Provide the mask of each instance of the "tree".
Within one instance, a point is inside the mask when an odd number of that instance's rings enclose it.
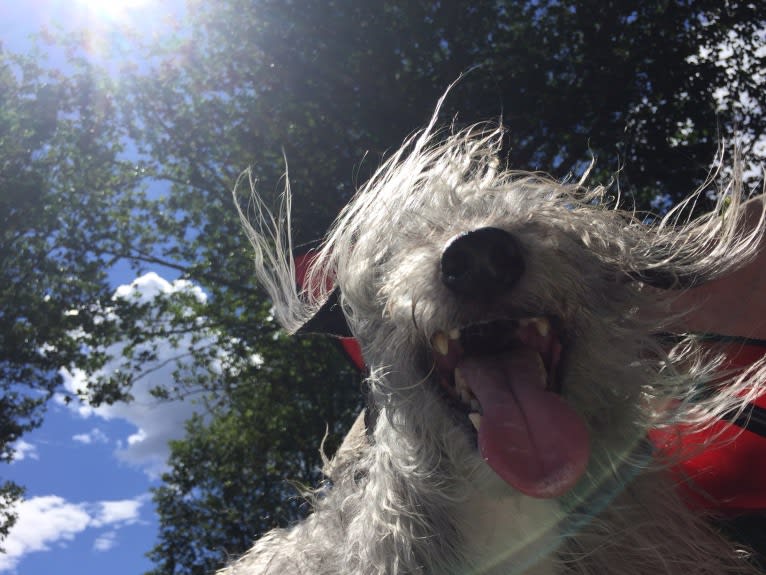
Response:
[[[171,470],[162,476],[163,485],[153,491],[160,519],[159,542],[148,556],[158,565],[150,574],[175,573],[206,575],[221,567],[230,557],[240,555],[251,545],[254,535],[303,516],[308,507],[296,483],[305,487],[319,485],[321,464],[317,440],[327,434],[323,448],[332,454],[360,407],[360,378],[329,343],[302,338],[289,344],[291,354],[285,354],[283,336],[278,349],[264,351],[263,362],[253,367],[251,373],[242,375],[242,385],[228,390],[226,399],[218,404],[206,417],[198,416],[189,421],[185,439],[172,443]],[[345,386],[345,393],[327,393],[338,384]]]
[[[86,350],[96,342],[105,342],[115,335],[112,321],[95,322],[90,310],[110,296],[105,273],[113,260],[98,251],[104,237],[114,230],[114,193],[135,181],[130,168],[116,160],[121,145],[109,127],[110,102],[93,85],[94,78],[81,68],[67,78],[41,68],[33,59],[0,53],[0,461],[10,462],[14,455],[14,444],[22,434],[40,424],[45,404],[60,382],[59,368],[76,365],[95,369],[103,358]],[[0,488],[0,540],[14,523],[13,504],[22,494],[22,487],[6,481]],[[99,227],[88,218],[101,219]]]
[[[541,169],[561,176],[578,171],[595,155],[606,179],[620,168],[623,192],[645,192],[644,202],[662,192],[679,199],[706,176],[720,136],[741,129],[734,110],[716,105],[714,90],[735,83],[750,94],[754,111],[765,96],[758,75],[748,71],[764,67],[764,57],[757,41],[764,20],[752,2],[660,1],[477,2],[469,8],[458,2],[386,2],[372,6],[341,0],[330,5],[312,0],[289,4],[270,0],[232,0],[216,4],[190,2],[190,19],[175,42],[144,48],[149,68],[133,69],[125,108],[132,111],[132,135],[158,169],[158,176],[177,183],[168,210],[189,211],[184,207],[204,200],[207,209],[228,211],[225,194],[243,167],[252,164],[262,193],[273,194],[280,186],[283,150],[289,162],[291,182],[300,195],[295,222],[300,240],[316,240],[353,191],[353,181],[362,181],[384,153],[426,122],[443,90],[463,73],[473,69],[453,91],[443,114],[445,124],[455,115],[462,124],[502,117],[510,129],[507,161],[516,169]],[[737,45],[739,65],[723,66],[698,55],[704,49],[716,50],[733,32],[744,41]],[[763,133],[762,114],[748,114],[748,130]],[[190,246],[182,255],[187,262],[198,261]],[[181,230],[201,223],[181,219]]]

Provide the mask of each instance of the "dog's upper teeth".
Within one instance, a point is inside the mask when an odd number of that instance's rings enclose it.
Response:
[[[473,412],[468,414],[468,417],[471,422],[477,431],[481,430],[480,429],[481,424],[482,416],[478,413]]]
[[[432,336],[431,341],[432,346],[440,355],[445,356],[447,355],[449,348],[449,342],[448,337],[443,331],[438,331]]]
[[[448,338],[453,341],[455,341],[459,339],[461,334],[460,330],[458,328],[454,328],[448,332]]]
[[[549,336],[550,330],[550,323],[548,319],[544,317],[539,318],[533,318],[532,322],[540,336],[545,337]]]
[[[541,337],[546,337],[550,334],[551,328],[549,319],[545,317],[534,317],[530,318],[522,318],[518,320],[518,327],[521,329],[532,325]]]

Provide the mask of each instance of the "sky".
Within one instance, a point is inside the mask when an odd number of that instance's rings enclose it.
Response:
[[[133,403],[94,408],[80,404],[66,404],[58,394],[50,404],[41,428],[28,433],[17,443],[16,461],[0,470],[0,478],[13,480],[26,487],[26,498],[18,507],[19,519],[5,543],[5,553],[0,555],[0,575],[139,575],[153,567],[144,554],[156,543],[157,525],[149,488],[157,486],[168,455],[168,440],[183,437],[184,422],[194,410],[194,402],[159,402],[150,396],[147,389],[159,383],[171,381],[172,362],[138,382]],[[115,25],[128,25],[148,34],[162,34],[162,27],[182,11],[182,0],[0,0],[0,39],[5,50],[25,53],[31,46],[30,36],[43,28],[68,30],[83,28],[96,34],[110,34]],[[191,284],[150,271],[139,278],[131,277],[126,267],[116,269],[110,276],[116,297],[150,297],[156,293],[190,289],[197,298],[205,295]],[[82,374],[64,372],[65,389],[71,392],[83,384]],[[180,352],[176,349],[165,348],[157,362]],[[51,53],[50,62],[64,61]]]
[[[170,382],[177,363],[164,361],[184,352],[186,342],[182,341],[175,348],[167,344],[160,347],[155,370],[151,364],[144,367],[150,375],[139,380],[133,388],[134,401],[96,408],[76,402],[66,403],[63,394],[56,395],[48,409],[42,427],[27,434],[17,444],[17,457],[3,475],[27,487],[26,500],[19,506],[19,519],[5,543],[6,553],[0,556],[0,574],[39,575],[61,574],[138,575],[152,567],[144,555],[155,544],[157,525],[149,490],[157,484],[168,454],[168,440],[183,437],[184,422],[195,410],[194,400],[166,402],[158,401],[150,395],[149,389],[163,382]],[[170,282],[151,271],[115,289],[115,297],[151,297],[155,294],[187,289],[202,300],[205,296],[200,289],[180,279]],[[85,382],[81,373],[64,371],[64,389],[75,393]],[[114,368],[106,364],[105,373]]]

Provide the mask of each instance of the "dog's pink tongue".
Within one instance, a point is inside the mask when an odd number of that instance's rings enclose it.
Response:
[[[478,436],[479,447],[483,457],[499,476],[519,491],[533,497],[550,498],[562,495],[573,487],[585,471],[589,456],[589,437],[584,421],[560,396],[544,389],[546,375],[537,352],[531,349],[517,349],[512,354],[475,358],[465,358],[458,364],[457,369],[481,404],[483,413]]]

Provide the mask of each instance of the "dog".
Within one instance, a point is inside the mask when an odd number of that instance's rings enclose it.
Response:
[[[255,249],[256,274],[273,299],[275,316],[288,331],[302,331],[324,317],[336,335],[352,334],[360,343],[368,369],[369,406],[327,468],[328,484],[314,496],[314,512],[298,524],[266,533],[246,554],[218,573],[222,575],[300,574],[431,575],[696,574],[757,573],[746,552],[722,536],[704,513],[690,509],[678,493],[672,453],[649,443],[648,430],[666,430],[670,441],[709,427],[722,418],[742,414],[766,373],[761,363],[743,373],[721,373],[722,354],[701,345],[695,334],[677,333],[685,312],[673,311],[685,290],[725,276],[747,264],[757,253],[765,227],[762,207],[754,225],[743,226],[745,198],[735,172],[714,211],[696,220],[684,216],[701,191],[663,218],[652,221],[614,208],[605,188],[504,169],[499,159],[503,128],[492,123],[438,131],[436,113],[426,128],[407,139],[345,207],[315,255],[303,290],[297,290],[289,220],[291,197],[287,191],[276,216],[254,195],[250,215],[240,212]]]

